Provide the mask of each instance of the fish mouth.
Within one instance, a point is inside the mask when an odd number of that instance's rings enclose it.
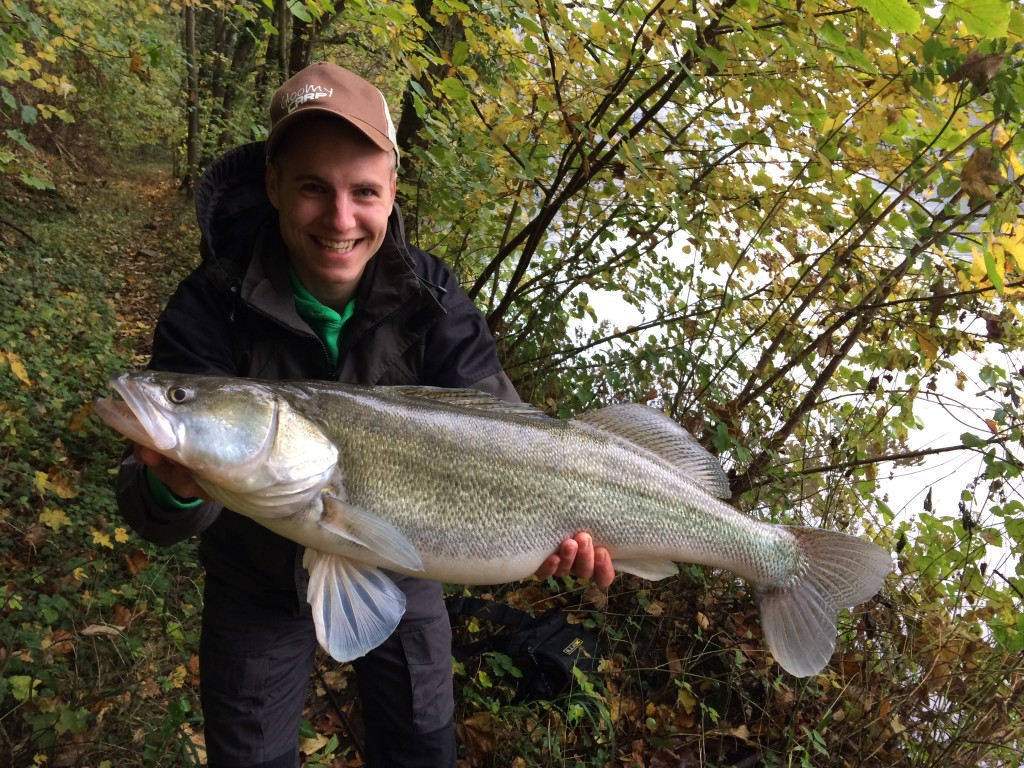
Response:
[[[161,452],[172,450],[178,445],[178,438],[172,422],[138,384],[131,379],[127,373],[121,373],[111,378],[108,384],[122,400],[111,397],[98,399],[95,403],[95,411],[104,422],[134,442]]]

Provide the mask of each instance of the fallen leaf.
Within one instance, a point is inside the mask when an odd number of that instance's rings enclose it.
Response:
[[[12,352],[0,352],[0,361],[7,360],[13,374],[26,386],[32,386],[32,382],[28,375],[24,365],[18,356]]]
[[[136,550],[135,552],[125,555],[124,558],[131,574],[136,575],[141,571],[148,567],[149,563],[148,558],[142,550]]]
[[[47,507],[40,513],[39,520],[40,523],[55,531],[59,530],[63,526],[69,525],[71,521],[63,510]]]
[[[124,628],[103,624],[93,624],[81,629],[80,634],[87,637],[98,636],[107,636],[120,637]]]
[[[123,629],[129,627],[133,618],[131,610],[123,605],[119,604],[114,606],[114,625]]]
[[[86,420],[94,414],[93,402],[88,402],[83,405],[73,414],[68,427],[69,431],[73,433],[81,432],[84,428]]]
[[[729,735],[744,741],[750,741],[750,731],[744,723],[729,731]]]
[[[665,608],[664,603],[654,600],[644,607],[645,612],[652,616],[659,617],[663,615]]]

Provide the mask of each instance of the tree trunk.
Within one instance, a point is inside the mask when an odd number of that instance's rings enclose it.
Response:
[[[258,19],[251,19],[246,22],[237,38],[231,57],[230,72],[226,80],[220,107],[221,129],[218,139],[218,146],[222,149],[234,144],[239,140],[232,127],[236,109],[241,99],[239,98],[252,71],[257,41],[262,32],[263,26]],[[257,93],[256,104],[264,103]]]
[[[403,159],[402,179],[415,185],[418,175],[411,149],[426,146],[424,120],[417,114],[414,104],[415,86],[419,86],[427,96],[429,108],[438,100],[431,83],[443,78],[448,65],[430,64],[420,78],[410,78],[402,97],[401,114],[396,130],[399,149]],[[432,0],[416,0],[415,6],[420,17],[431,25],[431,32],[425,36],[425,41],[435,41],[434,52],[451,54],[456,43],[465,40],[464,26],[458,13],[450,15],[446,24],[442,25],[432,16]],[[409,200],[400,199],[399,203],[407,213],[406,222],[410,242],[415,242],[417,234],[417,218]]]
[[[182,186],[190,197],[193,192],[198,172],[201,146],[198,93],[199,85],[195,35],[195,8],[191,1],[184,4],[185,37],[184,42],[184,49],[187,73],[187,87],[186,106],[187,118],[186,165]]]

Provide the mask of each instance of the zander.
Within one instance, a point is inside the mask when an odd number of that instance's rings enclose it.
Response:
[[[552,419],[530,406],[503,402],[480,392],[419,387],[365,387],[318,381],[267,381],[146,371],[117,374],[109,383],[122,399],[104,398],[95,402],[99,417],[126,436],[191,469],[202,487],[223,505],[306,547],[303,561],[310,574],[308,594],[320,643],[340,662],[361,656],[388,638],[404,612],[404,597],[385,571],[456,583],[493,584],[529,577],[562,541],[584,530],[610,551],[616,569],[656,580],[678,573],[677,561],[728,569],[755,585],[767,647],[782,668],[805,677],[823,670],[835,649],[837,610],[866,601],[878,591],[892,566],[890,555],[875,544],[847,534],[755,521],[721,500],[731,495],[721,464],[665,413],[639,404],[612,405],[569,420]]]

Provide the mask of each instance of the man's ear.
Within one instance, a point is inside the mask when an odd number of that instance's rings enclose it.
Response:
[[[274,164],[272,162],[267,164],[265,176],[265,185],[267,194],[270,201],[275,208],[279,208],[278,197],[278,174]]]

